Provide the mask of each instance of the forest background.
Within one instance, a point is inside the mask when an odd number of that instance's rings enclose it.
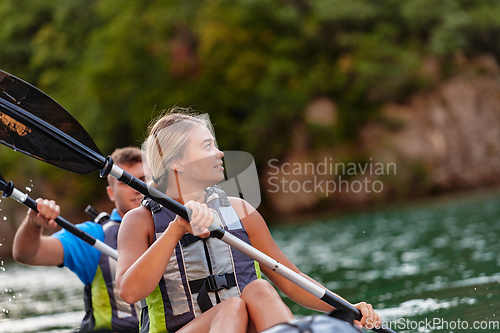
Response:
[[[139,146],[146,137],[149,122],[174,105],[190,107],[210,114],[221,150],[245,150],[253,155],[259,172],[263,202],[259,209],[269,220],[295,219],[306,214],[344,212],[448,192],[490,187],[500,182],[500,42],[500,2],[493,0],[381,0],[275,0],[154,1],[150,0],[47,0],[43,1],[1,0],[0,5],[0,68],[36,86],[60,103],[83,125],[105,156],[118,147]],[[53,198],[62,206],[62,215],[76,222],[85,220],[84,207],[89,203],[105,211],[112,208],[105,195],[106,182],[94,173],[84,176],[74,175],[0,146],[0,173],[22,189],[28,187],[33,197]],[[383,182],[383,190],[326,194],[322,192],[272,193],[269,179],[273,175],[269,163],[322,163],[325,159],[341,163],[395,163],[398,172],[380,175],[341,174],[324,177],[342,176],[350,182],[366,180]],[[9,249],[13,233],[25,213],[24,207],[4,199],[0,205],[7,220],[0,227],[3,250]],[[302,184],[312,179],[310,174],[294,175],[283,171],[277,177]]]

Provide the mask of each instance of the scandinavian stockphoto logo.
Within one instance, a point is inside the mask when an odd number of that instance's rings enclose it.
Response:
[[[371,157],[366,163],[352,163],[334,162],[332,158],[329,159],[325,157],[323,161],[316,163],[309,162],[305,163],[295,162],[296,163],[281,162],[277,159],[272,159],[268,161],[268,173],[267,182],[268,192],[273,193],[297,193],[301,192],[306,193],[324,193],[326,197],[335,192],[342,193],[347,193],[351,192],[356,193],[362,192],[369,193],[373,192],[378,193],[382,192],[384,185],[377,177],[384,176],[397,175],[396,163],[386,163],[374,162]]]
[[[398,331],[405,331],[409,330],[421,332],[431,332],[444,330],[449,331],[473,330],[477,332],[481,330],[496,331],[500,330],[500,321],[495,321],[487,320],[470,322],[459,318],[456,320],[446,320],[442,318],[426,318],[423,320],[413,320],[406,318],[399,318],[399,319],[387,322],[385,321],[381,324],[390,329]],[[375,323],[370,317],[367,321],[365,328],[370,330],[379,326],[379,322]]]

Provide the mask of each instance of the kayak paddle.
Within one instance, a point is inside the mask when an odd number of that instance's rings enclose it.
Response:
[[[119,257],[117,251],[111,247],[75,226],[59,215],[55,220],[57,224],[88,244],[95,248],[104,254],[116,260]],[[10,196],[11,197],[20,203],[25,205],[38,213],[36,201],[24,193],[15,188],[12,181],[6,182],[0,173],[0,190],[4,193],[1,195],[5,198]]]
[[[7,117],[0,115],[0,142],[23,153],[67,170],[81,174],[100,169],[100,177],[110,175],[148,197],[152,199],[183,218],[190,221],[190,210],[161,192],[126,172],[114,164],[110,156],[104,158],[100,153],[95,144],[80,124],[71,115],[63,117],[59,113],[69,114],[66,110],[56,102],[35,87],[7,73],[0,71],[0,109]],[[217,226],[213,225],[209,228],[212,236],[217,238],[232,246],[330,305],[346,313],[355,320],[360,320],[362,316],[360,311],[328,290],[324,289],[268,256]],[[25,144],[19,149],[21,142],[33,134],[42,141],[38,144],[32,146]],[[377,332],[396,333],[389,328],[383,327],[372,329]],[[66,126],[81,130],[84,134],[74,131],[66,134]],[[50,145],[54,150],[50,152],[40,147],[46,144]],[[52,121],[52,119],[64,119],[63,124]],[[85,144],[75,138],[80,136],[84,138]],[[43,103],[43,97],[51,102]]]

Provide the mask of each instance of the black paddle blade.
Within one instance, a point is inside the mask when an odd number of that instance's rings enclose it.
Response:
[[[66,134],[76,141],[81,143],[97,154],[101,155],[99,149],[88,134],[69,112],[47,95],[28,83],[18,78],[0,70],[0,143],[25,154],[64,169],[80,174],[84,174],[99,169],[96,165],[91,164],[77,152],[57,142],[42,128],[24,120],[27,114],[34,116],[29,118],[39,119]]]

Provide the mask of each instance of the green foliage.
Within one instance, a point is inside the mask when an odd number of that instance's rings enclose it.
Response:
[[[355,140],[359,126],[376,115],[380,104],[391,101],[401,101],[414,92],[431,87],[435,82],[423,68],[425,60],[430,57],[438,58],[440,78],[455,73],[458,67],[453,60],[456,55],[474,56],[488,52],[500,60],[500,3],[495,0],[405,0],[350,0],[241,0],[181,1],[127,0],[47,1],[3,0],[0,4],[0,68],[35,85],[55,99],[74,115],[88,131],[104,154],[110,154],[115,147],[140,144],[145,137],[148,123],[162,111],[175,105],[190,106],[210,114],[216,127],[219,146],[225,150],[237,149],[250,151],[262,165],[267,158],[281,156],[289,150],[292,125],[303,120],[304,109],[313,98],[325,96],[332,98],[338,106],[337,124],[331,128],[310,131],[312,145],[321,146],[330,131],[336,143]],[[15,158],[9,155],[0,166],[11,168]],[[90,191],[96,184],[90,183],[84,191]]]

